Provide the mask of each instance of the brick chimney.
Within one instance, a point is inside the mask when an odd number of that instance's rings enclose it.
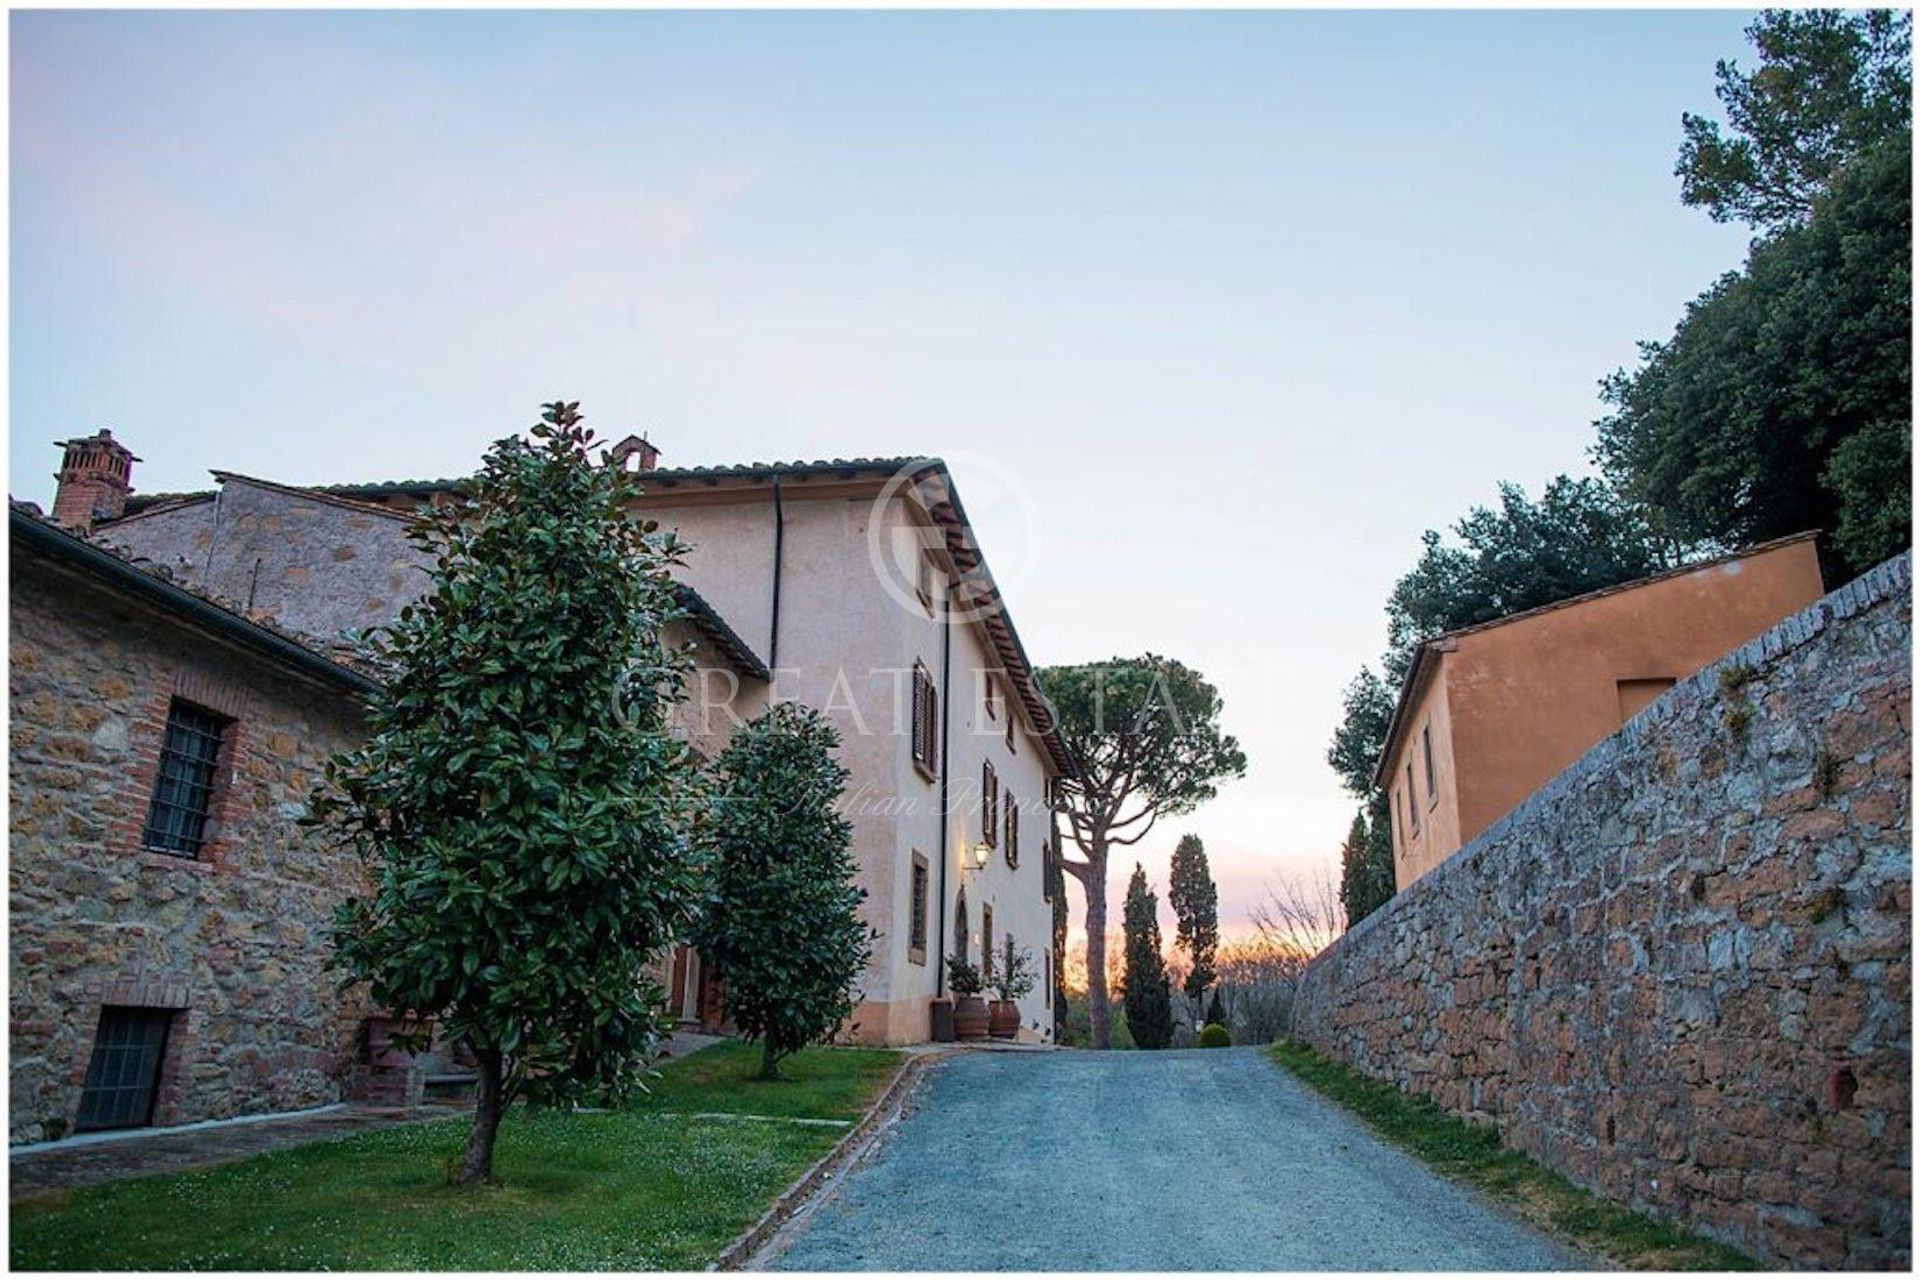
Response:
[[[123,445],[113,439],[109,430],[102,428],[96,435],[59,442],[65,451],[61,468],[55,475],[58,485],[52,511],[53,520],[67,527],[85,531],[97,522],[119,518],[124,512],[126,499],[130,492],[132,464],[139,460]]]
[[[610,448],[607,453],[607,464],[628,471],[650,471],[657,468],[661,452],[647,440],[644,435],[630,435]]]

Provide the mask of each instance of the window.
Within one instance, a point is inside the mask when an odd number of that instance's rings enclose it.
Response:
[[[223,736],[230,720],[176,698],[170,706],[153,792],[141,842],[144,848],[195,858],[205,843],[215,787],[216,771]]]
[[[993,923],[993,910],[990,904],[982,907],[982,951],[981,974],[984,981],[990,983],[993,978],[994,956]]]
[[[1043,1003],[1044,1007],[1051,1008],[1052,1004],[1053,978],[1053,966],[1050,950],[1043,950],[1043,968],[1044,972]]]
[[[1414,834],[1418,834],[1420,827],[1417,810],[1413,802],[1414,796],[1414,777],[1412,764],[1410,760],[1405,766],[1406,782],[1405,792],[1409,823],[1409,830]]]
[[[1620,724],[1624,724],[1675,685],[1675,679],[1668,677],[1616,680]]]
[[[1430,725],[1423,728],[1422,740],[1427,793],[1430,802],[1437,799],[1431,729]]]
[[[1050,840],[1043,840],[1042,851],[1042,891],[1043,901],[1052,902],[1051,888],[1054,865],[1053,861],[1054,853]]]
[[[913,674],[911,745],[913,762],[926,774],[932,776],[938,771],[938,707],[935,685],[923,664],[916,661]]]
[[[1004,854],[1009,866],[1017,868],[1019,861],[1019,807],[1017,799],[1010,794],[1006,797],[1005,808],[1005,829]]]
[[[76,1131],[87,1131],[141,1127],[151,1124],[172,1011],[164,1009],[107,1007],[102,1011],[75,1124]]]
[[[968,926],[968,908],[964,888],[957,895],[955,914],[955,953],[961,961],[970,960],[970,936]]]
[[[929,869],[927,859],[917,851],[911,854],[909,953],[910,963],[925,964],[927,940]]]
[[[917,571],[916,588],[919,599],[931,615],[934,611],[933,605],[935,592],[934,571],[933,565],[924,553],[917,557]]]
[[[997,775],[990,762],[982,762],[982,801],[981,824],[982,841],[992,848],[997,842],[999,800]]]
[[[999,711],[999,696],[996,683],[990,674],[985,680],[984,709],[988,720],[997,720]]]
[[[1010,754],[1017,754],[1017,736],[1016,731],[1017,717],[1010,706],[1006,720],[1005,743]]]

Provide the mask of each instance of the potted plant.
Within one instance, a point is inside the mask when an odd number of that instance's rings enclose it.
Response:
[[[961,1041],[978,1041],[988,1038],[988,1011],[986,1002],[982,997],[983,981],[979,970],[964,956],[957,954],[947,957],[948,984],[955,996],[953,1014],[955,1037]]]
[[[1034,957],[1030,949],[1017,947],[1010,935],[1006,940],[1005,951],[993,974],[992,986],[998,998],[992,1002],[989,1012],[989,1030],[992,1037],[1002,1039],[1016,1039],[1020,1025],[1020,1011],[1017,1001],[1032,991],[1035,983]]]

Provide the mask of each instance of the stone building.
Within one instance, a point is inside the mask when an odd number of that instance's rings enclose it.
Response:
[[[103,549],[17,505],[11,511],[10,961],[11,1140],[30,1143],[75,1131],[299,1109],[342,1100],[356,1068],[356,1039],[367,1010],[324,972],[321,933],[340,899],[355,887],[357,873],[295,825],[326,755],[350,745],[362,731],[359,700],[374,684],[335,655]]]
[[[1399,697],[1375,779],[1391,800],[1397,888],[1408,888],[1674,685],[1822,596],[1822,581],[1812,533],[1786,538],[1444,634],[1419,646]]]

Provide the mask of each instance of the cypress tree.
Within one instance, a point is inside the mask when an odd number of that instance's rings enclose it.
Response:
[[[1204,996],[1217,977],[1218,920],[1217,889],[1210,872],[1204,848],[1199,837],[1188,833],[1179,840],[1171,860],[1169,898],[1177,919],[1176,943],[1187,951],[1191,964],[1182,988],[1198,1014]]]
[[[1157,896],[1150,891],[1143,868],[1137,863],[1127,891],[1123,915],[1125,938],[1125,1003],[1128,1025],[1137,1047],[1144,1049],[1164,1049],[1171,1043],[1173,1028],[1170,985],[1166,970],[1157,915]]]

